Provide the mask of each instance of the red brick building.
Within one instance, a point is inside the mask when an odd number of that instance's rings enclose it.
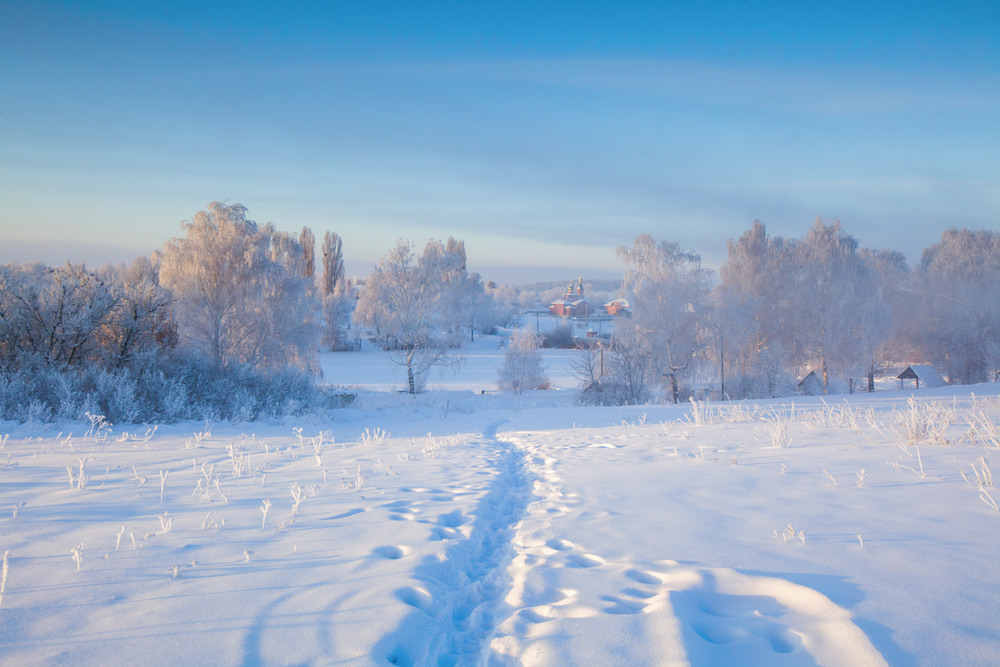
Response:
[[[603,308],[607,314],[613,316],[629,316],[630,313],[628,301],[624,299],[616,299],[604,304]]]
[[[584,297],[584,289],[581,277],[576,285],[569,283],[562,297],[551,303],[549,307],[550,314],[560,317],[588,317],[593,313],[590,305]]]

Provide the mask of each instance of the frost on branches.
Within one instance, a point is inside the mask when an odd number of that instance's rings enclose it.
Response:
[[[545,389],[549,387],[549,380],[545,375],[540,354],[538,350],[538,336],[530,330],[519,329],[512,332],[508,342],[503,364],[499,370],[498,386],[499,390],[520,394],[527,390],[540,389]]]
[[[482,285],[477,276],[470,277],[467,271],[464,243],[450,238],[446,245],[436,240],[429,241],[419,257],[413,252],[411,241],[400,240],[392,251],[380,260],[363,288],[354,313],[355,323],[374,329],[378,341],[393,362],[406,368],[408,393],[414,394],[420,389],[430,368],[449,361],[451,349],[461,346],[461,322],[470,320],[466,313],[466,305],[475,301],[469,295],[477,289],[482,292]]]
[[[168,241],[161,254],[160,280],[173,294],[175,312],[181,341],[219,368],[241,365],[251,368],[315,367],[316,333],[313,298],[302,246],[292,235],[276,231],[272,224],[261,226],[246,217],[247,209],[238,203],[230,206],[214,202],[183,225],[185,236]]]

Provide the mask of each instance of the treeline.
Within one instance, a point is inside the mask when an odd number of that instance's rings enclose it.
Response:
[[[771,236],[760,221],[728,245],[728,257],[717,279],[701,265],[699,256],[644,234],[629,248],[619,248],[619,258],[626,264],[625,289],[633,317],[617,326],[603,377],[595,370],[593,349],[580,374],[591,379],[585,401],[635,403],[660,397],[677,401],[699,385],[733,398],[778,396],[792,393],[799,378],[811,371],[820,379],[822,391],[872,390],[878,376],[908,363],[930,363],[943,371],[952,383],[975,383],[994,380],[1000,367],[1000,233],[952,228],[924,252],[917,266],[910,268],[900,252],[864,248],[836,222],[827,224],[818,218],[802,239]]]
[[[346,279],[341,237],[327,231],[319,249],[309,227],[296,236],[248,219],[245,206],[215,203],[182,224],[184,234],[130,265],[90,270],[79,264],[0,266],[0,419],[48,421],[100,414],[115,422],[155,422],[187,419],[246,420],[319,410],[340,401],[318,384],[318,349],[356,350],[368,336],[406,370],[408,391],[419,392],[432,365],[452,362],[466,335],[519,326],[521,313],[549,295],[487,282],[467,269],[464,242],[429,240],[419,254],[408,241],[400,241],[362,282]],[[577,369],[586,403],[625,403],[683,399],[701,387],[732,398],[784,396],[806,372],[815,371],[825,391],[842,391],[852,384],[871,389],[877,377],[901,363],[932,363],[958,384],[992,380],[1000,367],[1000,233],[951,229],[911,268],[900,253],[865,249],[837,223],[817,220],[802,239],[773,237],[759,221],[728,246],[728,258],[718,277],[701,265],[700,255],[645,234],[617,252],[625,267],[621,293],[629,302],[631,318],[617,318],[612,339],[583,347]],[[511,386],[544,386],[539,371]]]

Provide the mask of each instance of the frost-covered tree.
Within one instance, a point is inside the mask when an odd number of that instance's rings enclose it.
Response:
[[[35,363],[57,367],[100,361],[104,355],[100,342],[102,330],[112,325],[118,298],[112,286],[82,264],[67,264],[57,269],[37,264],[22,267],[11,265],[0,266],[0,359],[6,367]]]
[[[617,251],[618,258],[626,265],[623,287],[630,304],[632,317],[616,326],[616,347],[645,348],[644,353],[635,358],[645,358],[651,366],[644,375],[648,380],[668,373],[671,379],[671,394],[674,401],[678,399],[678,374],[687,368],[697,350],[703,345],[702,326],[706,318],[711,272],[702,268],[699,254],[682,250],[677,243],[658,241],[648,234],[643,234],[635,239],[632,247],[620,247]]]
[[[873,385],[875,372],[887,363],[894,324],[890,310],[898,300],[907,269],[899,254],[866,250],[835,221],[828,225],[818,218],[802,240],[768,236],[765,226],[758,221],[736,241],[728,243],[728,259],[721,271],[721,283],[716,293],[715,325],[722,333],[722,344],[737,382],[731,384],[735,396],[773,396],[785,393],[793,377],[813,368],[821,376],[824,392],[829,386],[833,369],[847,378],[866,374]]]
[[[391,359],[406,368],[408,392],[415,393],[419,390],[427,372],[432,366],[448,361],[450,349],[460,343],[458,328],[462,319],[460,290],[467,279],[464,266],[464,245],[461,253],[450,251],[440,241],[430,240],[419,257],[414,254],[410,241],[400,240],[392,251],[380,260],[364,285],[354,312],[354,322],[374,329]]]
[[[486,293],[481,277],[478,273],[467,274],[464,285],[459,288],[462,293],[459,305],[461,312],[465,313],[465,320],[469,328],[470,342],[475,342],[475,330],[486,331],[495,327],[496,316],[492,297]]]
[[[342,280],[337,283],[332,293],[322,297],[323,330],[321,336],[321,344],[328,349],[336,351],[353,349],[357,341],[350,339],[348,331],[355,303],[355,286],[351,280]]]
[[[319,278],[319,287],[322,310],[323,326],[321,341],[324,346],[332,350],[346,350],[349,346],[345,333],[354,307],[354,289],[345,278],[345,271],[342,240],[338,234],[329,231],[325,233],[321,250],[322,256],[322,274]]]
[[[859,242],[844,231],[839,220],[827,225],[818,217],[802,242],[796,245],[796,277],[794,284],[796,348],[802,359],[820,371],[824,393],[828,391],[831,365],[844,369],[849,365],[846,359],[856,354],[856,344],[862,304],[868,300],[872,286],[864,264],[859,255]]]
[[[848,361],[866,378],[866,391],[874,392],[876,374],[883,372],[894,362],[906,357],[905,349],[902,343],[905,326],[908,322],[912,292],[908,289],[913,276],[902,253],[895,251],[879,251],[861,248],[858,253],[864,265],[866,285],[855,316],[858,323],[854,354],[847,354]]]
[[[602,382],[608,403],[632,405],[644,403],[650,399],[652,391],[651,387],[660,380],[658,358],[658,352],[647,335],[648,331],[641,327],[635,326],[630,322],[620,322],[617,327],[609,349],[605,356],[606,377]]]
[[[782,379],[787,369],[787,354],[790,349],[794,318],[794,309],[791,303],[791,291],[785,287],[793,282],[789,244],[782,238],[769,236],[763,223],[757,221],[736,241],[730,240],[727,245],[728,257],[720,272],[721,281],[716,293],[714,321],[721,336],[719,364],[725,364],[733,381],[727,385],[727,391],[737,396],[765,397],[781,395],[786,382]]]
[[[181,344],[197,353],[219,368],[241,365],[252,368],[315,367],[315,311],[309,281],[304,275],[304,260],[301,245],[290,235],[276,231],[271,224],[260,226],[246,216],[247,209],[239,204],[228,206],[214,201],[191,220],[181,224],[186,235],[167,241],[160,256],[160,281],[172,293]]]
[[[343,253],[342,240],[338,234],[327,231],[324,236],[322,247],[322,254],[323,272],[321,278],[321,295],[325,297],[334,293],[338,285],[344,280],[345,272]]]
[[[157,267],[146,257],[139,257],[129,266],[109,267],[103,271],[106,281],[114,287],[117,296],[115,308],[108,326],[102,329],[102,345],[105,349],[107,365],[122,366],[145,360],[154,360],[163,352],[173,348],[177,342],[176,324],[173,317],[171,294],[160,285]]]
[[[490,280],[485,287],[485,293],[490,298],[491,302],[493,320],[497,326],[508,327],[519,327],[522,308],[521,297],[521,291],[510,285],[498,285]]]
[[[470,312],[473,306],[475,292],[482,290],[481,284],[473,284],[467,271],[467,262],[464,242],[449,237],[445,243],[432,239],[427,242],[419,261],[422,272],[426,275],[428,280],[437,282],[434,297],[439,325],[445,334],[451,347],[459,347],[463,340],[461,330],[463,323],[470,321]]]
[[[539,345],[538,337],[535,332],[524,329],[517,329],[511,333],[504,356],[504,362],[498,372],[498,389],[520,395],[525,391],[548,388],[549,380],[545,375],[541,357],[538,349]]]
[[[299,238],[299,244],[301,248],[303,256],[303,276],[312,280],[315,274],[315,252],[316,238],[310,227],[304,226],[301,231]]]
[[[917,268],[917,285],[921,327],[916,336],[927,359],[947,371],[952,382],[973,383],[994,379],[1000,367],[1000,232],[988,230],[953,229],[944,232],[940,241],[926,249]]]

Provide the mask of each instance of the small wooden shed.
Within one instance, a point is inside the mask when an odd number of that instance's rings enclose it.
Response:
[[[814,371],[810,371],[797,385],[798,391],[806,395],[816,395],[822,393],[823,386],[821,381]]]
[[[915,364],[907,367],[902,373],[897,376],[900,381],[900,388],[903,388],[904,381],[910,379],[915,380],[915,388],[919,389],[922,382],[926,388],[940,387],[947,386],[947,383],[939,372],[932,366],[928,364]]]

